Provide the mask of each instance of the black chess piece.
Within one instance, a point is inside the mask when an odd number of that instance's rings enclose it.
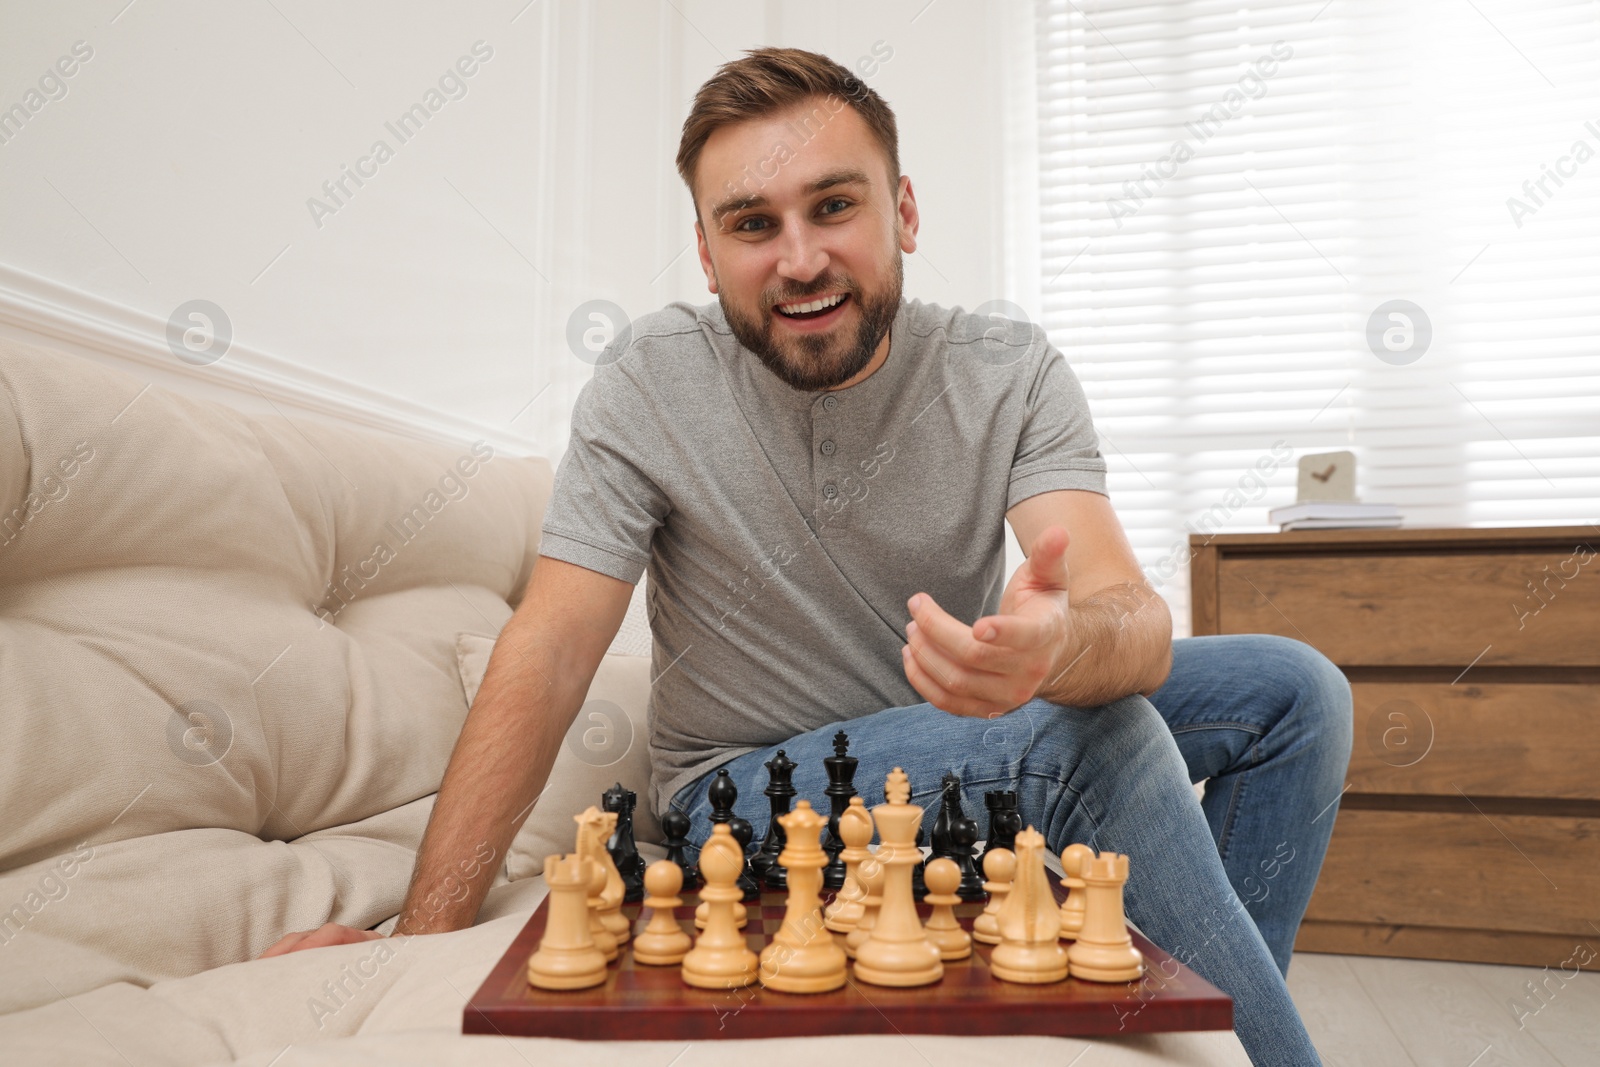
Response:
[[[709,820],[714,824],[727,823],[733,818],[733,808],[738,796],[738,789],[725,768],[717,771],[713,781],[708,789],[708,797],[713,809]]]
[[[747,855],[753,836],[753,828],[749,821],[735,815],[727,820],[730,832],[740,846],[742,862],[740,874],[736,884],[744,892],[744,902],[755,902],[760,900],[760,887],[751,875]]]
[[[952,772],[947,772],[941,780],[941,806],[934,823],[931,838],[931,858],[955,858],[951,834],[955,821],[966,817],[960,801],[961,782],[959,776]]]
[[[666,838],[664,844],[667,853],[666,858],[678,865],[683,873],[682,892],[692,892],[698,890],[703,884],[697,865],[687,859],[687,850],[691,843],[688,838],[691,822],[688,815],[675,809],[669,809],[660,819]]]
[[[764,764],[769,774],[769,784],[764,791],[770,802],[770,814],[768,828],[764,841],[750,862],[752,876],[768,889],[787,890],[786,870],[777,860],[786,844],[786,833],[778,818],[789,813],[791,799],[798,794],[791,780],[797,764],[788,758],[781,748],[773,759]]]
[[[753,826],[746,820],[733,812],[739,790],[726,769],[720,769],[708,789],[708,798],[714,808],[709,820],[714,824],[726,823],[735,839],[740,844],[742,865],[738,885],[744,892],[746,901],[759,900],[760,889],[750,875],[747,859],[749,847],[753,836]]]
[[[830,798],[831,806],[827,832],[822,847],[829,860],[824,869],[823,888],[837,890],[843,888],[848,870],[840,857],[845,845],[839,833],[839,821],[851,798],[858,795],[852,780],[859,760],[848,755],[849,736],[841,730],[833,737],[834,755],[823,760],[829,779],[825,794]]]
[[[633,814],[637,800],[636,792],[625,790],[619,781],[602,795],[603,811],[616,813],[618,817],[614,834],[606,846],[621,876],[624,888],[623,901],[627,903],[643,901],[645,863],[637,849],[633,826]]]
[[[923,901],[927,893],[924,875],[926,861],[921,852],[926,836],[924,830],[919,827],[915,840],[919,858],[917,863],[912,869],[912,886],[914,899],[919,902]]]
[[[989,814],[989,833],[983,850],[976,863],[980,870],[990,850],[998,848],[1014,850],[1015,837],[1024,827],[1018,805],[1018,794],[1012,790],[995,790],[985,792],[985,805]]]
[[[987,893],[984,888],[984,880],[974,861],[974,847],[978,837],[978,825],[975,819],[963,816],[953,820],[950,833],[952,851],[949,857],[956,862],[962,874],[957,893],[961,900],[971,902],[987,900]]]

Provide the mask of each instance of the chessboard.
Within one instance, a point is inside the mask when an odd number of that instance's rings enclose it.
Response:
[[[595,1040],[698,1040],[885,1033],[1088,1036],[1123,1033],[1232,1029],[1232,1000],[1130,927],[1133,944],[1145,955],[1146,975],[1136,982],[1108,984],[1072,979],[1045,985],[1020,985],[995,979],[989,969],[990,946],[977,942],[969,959],[945,963],[944,977],[933,985],[904,989],[870,985],[851,977],[842,990],[817,994],[787,994],[757,985],[729,991],[701,990],[684,984],[679,966],[656,967],[635,963],[629,941],[609,967],[604,983],[581,991],[549,992],[528,985],[526,964],[539,945],[547,915],[548,900],[538,908],[464,1010],[463,1033]],[[748,906],[746,942],[758,954],[782,925],[787,894],[768,890]],[[691,932],[697,894],[685,893],[674,915]],[[956,918],[969,933],[982,903],[956,905]],[[648,918],[640,904],[624,904],[623,911],[637,935]],[[917,905],[925,921],[932,909]],[[1065,893],[1053,886],[1058,902]]]

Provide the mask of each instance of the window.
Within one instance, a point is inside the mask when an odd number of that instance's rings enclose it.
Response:
[[[1293,502],[1297,455],[1350,448],[1358,457],[1360,499],[1399,504],[1408,526],[1600,523],[1600,5],[1559,0],[1439,0],[1248,3],[1039,0],[1036,14],[1040,300],[1043,325],[1085,384],[1108,462],[1112,497],[1147,572],[1172,604],[1179,633],[1188,633],[1187,523],[1209,532],[1265,528],[1269,508]]]

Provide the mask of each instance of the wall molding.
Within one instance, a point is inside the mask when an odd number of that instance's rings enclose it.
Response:
[[[503,427],[458,416],[392,394],[342,379],[235,341],[221,360],[201,367],[176,359],[166,342],[165,319],[0,263],[0,327],[22,339],[115,365],[178,392],[199,392],[226,400],[255,413],[266,407],[288,414],[302,414],[418,440],[453,443],[484,441],[509,454],[532,455],[538,451],[534,440]]]

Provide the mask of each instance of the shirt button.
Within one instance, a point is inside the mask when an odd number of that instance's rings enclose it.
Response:
[[[838,493],[835,484],[830,482],[825,484],[822,489],[823,494],[825,498],[830,500],[835,498]]]
[[[830,456],[834,454],[836,450],[835,444],[830,438],[821,442],[820,447],[821,453],[825,456]]]
[[[838,405],[838,398],[831,394],[824,396],[821,403],[825,411],[833,411]]]

